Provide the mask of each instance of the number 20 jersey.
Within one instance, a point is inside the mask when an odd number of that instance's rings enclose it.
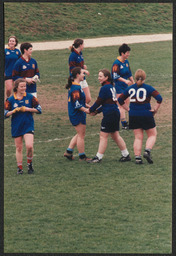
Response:
[[[151,106],[150,101],[151,101],[151,97],[154,97],[159,105],[162,101],[162,98],[158,91],[154,88],[151,86],[147,84],[142,84],[142,85],[138,87],[136,83],[127,88],[119,97],[118,100],[120,105],[123,105],[126,98],[130,97],[130,108],[129,115],[132,116],[153,116],[152,112],[149,110],[151,110]]]

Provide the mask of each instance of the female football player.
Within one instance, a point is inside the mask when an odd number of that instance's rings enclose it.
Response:
[[[15,81],[14,86],[14,94],[6,100],[5,105],[5,119],[12,115],[11,122],[11,129],[12,137],[15,139],[17,167],[18,166],[17,174],[23,174],[23,168],[22,164],[23,158],[23,138],[26,146],[27,158],[28,170],[28,174],[32,174],[34,171],[32,164],[33,155],[34,129],[34,124],[33,113],[41,114],[41,107],[37,99],[32,95],[26,92],[26,83],[25,79],[20,78]]]
[[[80,67],[85,70],[85,74],[89,75],[89,70],[88,72],[87,67],[84,63],[84,59],[82,53],[82,52],[84,48],[84,41],[81,39],[75,39],[75,40],[71,47],[70,46],[71,52],[71,53],[69,57],[69,71],[71,76],[72,69],[75,67]],[[84,80],[80,82],[81,87],[83,90],[86,96],[86,103],[89,103],[91,100],[91,96],[87,81],[86,80],[84,75]]]
[[[10,36],[8,39],[8,46],[9,47],[5,48],[5,94],[8,99],[12,93],[12,92],[14,84],[12,77],[12,73],[13,67],[16,61],[21,57],[21,53],[19,49],[16,48],[16,47],[18,44],[18,39],[14,36]]]
[[[68,84],[66,85],[66,89],[68,89],[68,111],[69,117],[71,124],[75,127],[76,133],[76,135],[72,138],[68,147],[64,155],[66,157],[70,160],[73,160],[73,151],[76,145],[79,153],[79,159],[80,161],[85,160],[89,160],[85,154],[85,145],[84,140],[86,129],[86,113],[89,113],[89,109],[85,107],[87,106],[85,98],[85,94],[83,90],[80,85],[80,82],[84,80],[85,72],[85,70],[80,67],[72,68],[72,72],[68,79]]]
[[[121,93],[130,85],[134,84],[134,80],[132,75],[129,63],[129,61],[127,60],[130,55],[130,47],[126,44],[122,44],[119,48],[119,55],[115,61],[114,62],[112,66],[111,74],[114,82],[117,94],[117,99]],[[128,129],[128,122],[126,121],[125,110],[125,109],[120,106],[119,105],[121,123],[122,125],[122,129]],[[128,101],[127,99],[126,104],[129,104],[129,100]]]
[[[143,156],[151,165],[153,162],[150,153],[156,141],[157,133],[154,117],[158,110],[160,106],[162,101],[162,97],[156,89],[149,85],[145,84],[146,74],[142,69],[138,69],[135,74],[136,83],[127,88],[119,97],[118,101],[119,101],[120,105],[129,112],[129,129],[133,129],[135,138],[133,146],[136,160],[136,164],[142,164],[143,162],[141,156],[142,145],[143,141],[144,131],[145,130],[148,138],[146,142],[145,151]],[[157,102],[155,106],[152,108],[150,103],[151,97],[155,98]],[[130,108],[125,104],[125,100],[129,97],[130,99]]]
[[[37,87],[36,82],[40,80],[39,79],[40,76],[37,61],[33,58],[31,58],[32,52],[32,44],[26,42],[21,44],[20,48],[22,55],[20,59],[16,62],[13,68],[12,77],[14,81],[18,79],[19,78],[24,78],[26,82],[26,92],[30,93],[34,96],[37,97]]]
[[[131,159],[125,143],[123,139],[120,135],[119,133],[119,129],[120,113],[117,104],[117,100],[115,87],[112,85],[112,81],[110,72],[106,69],[103,69],[99,71],[98,79],[100,83],[102,86],[100,90],[99,95],[97,99],[93,105],[89,108],[90,113],[96,112],[97,113],[103,112],[103,118],[101,124],[100,139],[98,151],[95,157],[91,160],[88,162],[97,163],[101,161],[104,155],[105,151],[107,147],[108,139],[109,134],[110,134],[112,138],[120,149],[122,154],[122,156],[119,161],[123,162],[130,161]]]

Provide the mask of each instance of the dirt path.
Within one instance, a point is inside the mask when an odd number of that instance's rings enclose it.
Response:
[[[136,43],[156,42],[159,41],[168,41],[172,40],[172,35],[171,33],[169,34],[162,34],[142,35],[128,36],[108,37],[104,37],[92,39],[84,39],[85,47],[85,48],[92,47],[98,47],[109,46],[120,45],[123,43],[131,44]],[[46,42],[32,43],[34,52],[35,51],[40,50],[53,50],[66,49],[73,44],[73,40],[68,40],[70,41],[50,41]]]

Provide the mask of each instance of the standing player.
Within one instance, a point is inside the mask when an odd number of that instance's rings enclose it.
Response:
[[[99,73],[98,78],[100,83],[102,86],[100,90],[99,95],[97,99],[93,105],[89,108],[90,113],[96,112],[98,113],[103,112],[103,118],[101,124],[100,139],[98,151],[95,157],[91,160],[89,162],[95,163],[99,163],[102,159],[104,155],[105,151],[107,147],[108,139],[109,134],[110,134],[112,138],[120,149],[121,151],[122,156],[119,161],[123,162],[130,161],[131,159],[125,143],[123,139],[120,135],[119,133],[119,129],[120,113],[117,104],[116,91],[113,85],[112,86],[112,81],[110,72],[106,69],[103,69],[99,71]]]
[[[117,99],[119,96],[129,85],[134,84],[134,80],[132,75],[129,63],[129,61],[127,60],[130,55],[130,47],[126,44],[122,44],[119,48],[119,55],[115,61],[114,61],[111,72],[111,75],[113,79],[113,83],[114,82],[117,94]],[[121,118],[122,129],[128,129],[128,124],[126,120],[125,111],[120,105],[119,107]],[[126,103],[129,104],[129,102],[127,99]]]
[[[12,77],[12,73],[13,67],[16,61],[21,57],[21,53],[20,50],[15,47],[18,45],[18,39],[14,36],[10,36],[8,39],[8,46],[9,47],[5,48],[5,92],[7,99],[12,93],[12,91],[14,84]]]
[[[120,105],[129,112],[129,129],[133,129],[135,138],[133,146],[136,160],[136,164],[143,164],[142,160],[141,155],[144,132],[143,131],[145,130],[148,138],[146,142],[145,151],[143,156],[151,165],[153,162],[150,153],[156,141],[157,133],[154,117],[153,117],[157,112],[159,108],[162,101],[162,97],[157,90],[151,86],[145,83],[146,75],[144,71],[140,69],[138,69],[135,74],[136,83],[127,88],[119,97],[118,101],[119,101]],[[151,109],[150,101],[152,96],[155,98],[157,102],[155,107]],[[129,97],[130,99],[130,108],[125,104],[125,100]]]
[[[37,63],[35,59],[31,58],[32,52],[32,44],[28,43],[25,43],[21,44],[20,48],[22,55],[22,56],[15,64],[13,68],[12,76],[14,81],[19,78],[24,78],[26,82],[27,88],[26,87],[26,92],[30,93],[34,96],[37,97],[37,89],[36,82],[39,81],[39,77],[40,77],[39,71]]]
[[[75,40],[71,47],[70,46],[71,52],[71,53],[69,57],[69,71],[71,76],[72,69],[75,67],[80,67],[85,70],[85,74],[89,75],[89,70],[88,72],[87,67],[84,63],[84,59],[82,53],[83,48],[84,50],[84,41],[81,39],[75,39]],[[89,103],[91,100],[91,96],[87,81],[86,80],[84,75],[84,80],[80,82],[81,87],[83,90],[86,96],[86,103]]]
[[[12,136],[15,140],[16,152],[16,158],[18,169],[16,174],[23,174],[23,169],[22,165],[23,157],[23,138],[26,144],[27,158],[28,170],[28,174],[32,174],[34,171],[32,164],[33,154],[34,131],[34,124],[33,113],[41,114],[41,107],[37,99],[32,95],[26,92],[26,83],[25,79],[20,78],[15,81],[14,90],[14,95],[7,99],[5,103],[5,119],[12,115],[11,122],[11,130]]]
[[[89,112],[88,108],[86,108],[85,95],[80,85],[80,82],[84,80],[84,74],[85,70],[84,70],[79,67],[75,67],[72,71],[71,77],[70,75],[68,79],[68,84],[66,85],[66,89],[68,89],[68,111],[69,117],[71,124],[75,127],[76,133],[76,135],[72,138],[68,147],[65,153],[64,152],[64,157],[66,157],[70,160],[73,160],[73,151],[76,145],[79,153],[79,160],[81,161],[86,160],[84,161],[91,160],[86,157],[85,152],[85,145],[84,140],[86,129],[86,113],[90,113]]]

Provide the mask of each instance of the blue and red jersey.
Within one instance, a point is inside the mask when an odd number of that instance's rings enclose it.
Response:
[[[125,79],[127,79],[132,76],[132,73],[130,67],[128,59],[123,62],[120,61],[119,56],[114,62],[112,66],[111,72],[111,76],[115,85],[115,86],[117,93],[120,93],[128,87],[128,85],[124,82],[117,80],[121,77]]]
[[[145,83],[138,87],[136,83],[130,86],[119,96],[118,101],[120,105],[123,105],[125,100],[129,97],[130,97],[130,106],[129,115],[132,116],[153,116],[153,113],[149,110],[151,110],[151,106],[150,101],[151,101],[151,97],[154,97],[159,105],[162,101],[162,97],[157,90],[153,87]]]
[[[99,96],[98,96],[96,101],[95,102],[90,108],[90,112],[94,112],[96,109],[98,113],[103,112],[104,117],[105,115],[114,111],[119,111],[117,104],[116,91],[114,86],[109,82],[105,82],[102,86],[99,92]]]
[[[34,130],[34,123],[33,114],[30,112],[20,112],[20,111],[13,114],[12,113],[11,124],[11,129],[12,137],[16,137],[21,136],[29,132],[33,132]],[[42,112],[41,107],[39,103],[38,99],[31,94],[29,93],[25,93],[22,99],[17,99],[16,94],[15,92],[14,95],[13,95],[6,100],[5,105],[5,114],[4,112],[5,118],[6,118],[7,113],[18,107],[22,107],[23,106],[31,108],[36,108],[39,112],[40,115]]]
[[[17,60],[21,57],[21,53],[19,49],[15,48],[16,49],[12,50],[9,48],[5,48],[4,53],[5,51],[5,76],[7,77],[11,77],[12,75],[13,67]]]
[[[80,110],[81,107],[85,107],[85,102],[86,98],[83,90],[82,90],[80,85],[73,82],[70,89],[69,88],[68,95],[68,110],[69,118],[71,122],[74,126],[79,124],[80,123],[86,124],[86,113]]]
[[[77,52],[75,48],[73,52],[72,51],[69,57],[69,71],[71,76],[71,72],[73,68],[77,67],[81,67],[83,70],[84,64],[84,59],[81,51],[79,54],[78,50]]]
[[[27,78],[25,77],[31,78],[36,75],[38,75],[40,77],[39,71],[37,63],[35,59],[31,58],[27,61],[22,57],[15,63],[15,64],[13,68],[12,76],[14,81],[18,79],[19,78]],[[30,93],[34,93],[37,92],[36,85],[36,83],[31,83],[33,84],[26,84],[27,86],[26,92]]]

